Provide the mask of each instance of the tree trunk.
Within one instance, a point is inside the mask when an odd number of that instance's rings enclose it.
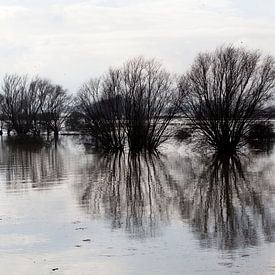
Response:
[[[54,132],[54,139],[57,140],[58,140],[59,136],[59,132],[60,131],[56,130]]]

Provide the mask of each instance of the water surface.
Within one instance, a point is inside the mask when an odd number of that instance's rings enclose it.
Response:
[[[191,147],[177,144],[167,145],[159,155],[131,155],[127,154],[105,155],[93,152],[91,148],[83,146],[78,138],[63,136],[57,144],[49,143],[45,146],[17,146],[7,143],[4,137],[0,143],[0,274],[197,274],[275,274],[275,248],[274,244],[275,216],[274,200],[275,154],[272,147],[268,147],[268,153],[251,150],[244,155],[227,157],[204,155],[192,152]]]

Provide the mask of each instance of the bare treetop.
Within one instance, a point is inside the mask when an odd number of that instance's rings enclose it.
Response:
[[[241,48],[235,48],[231,46],[219,48],[212,53],[199,54],[189,72],[182,77],[179,83],[179,87],[181,100],[181,108],[196,127],[207,139],[208,143],[213,147],[219,150],[232,150],[243,144],[242,139],[249,129],[249,124],[254,120],[259,118],[259,112],[269,101],[272,97],[275,83],[275,72],[274,59],[270,56],[264,57],[257,51],[251,51]]]

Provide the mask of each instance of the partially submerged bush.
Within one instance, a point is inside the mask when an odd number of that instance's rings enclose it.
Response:
[[[121,80],[120,72],[115,70],[110,70],[108,74],[102,79],[92,79],[83,85],[78,94],[78,109],[90,134],[98,143],[101,147],[107,150],[123,150],[125,143],[125,138],[123,104],[123,100],[120,94],[120,78]]]
[[[172,105],[174,93],[173,85],[170,75],[163,69],[161,64],[154,60],[146,60],[142,58],[139,58],[128,61],[124,66],[122,71],[123,79],[122,84],[123,93],[125,100],[125,108],[126,130],[129,148],[134,151],[140,151],[144,149],[149,150],[156,150],[169,136],[167,129],[168,126],[175,114],[175,109]]]
[[[39,136],[42,130],[47,130],[47,132],[54,131],[55,135],[57,136],[69,112],[70,102],[70,97],[67,92],[59,85],[54,85],[48,80],[37,77],[30,79],[26,76],[21,76],[14,74],[16,75],[6,75],[3,80],[3,84],[1,88],[2,93],[0,97],[1,109],[1,114],[0,118],[1,122],[1,130],[2,128],[2,122],[4,121],[8,132],[15,131],[16,135],[24,138],[30,135],[35,136]]]
[[[274,59],[270,56],[263,58],[259,53],[229,46],[230,47],[221,48],[212,53],[205,53],[198,56],[189,72],[181,78],[179,84],[180,98],[181,100],[179,105],[182,111],[192,123],[197,130],[205,139],[210,147],[217,151],[234,151],[246,144],[245,137],[250,128],[251,124],[258,120],[262,110],[267,104],[271,98],[275,83],[275,72]]]
[[[78,94],[78,105],[91,136],[97,140],[100,146],[108,150],[123,150],[127,142],[130,150],[135,151],[150,150],[154,150],[168,138],[167,128],[175,113],[175,108],[172,107],[174,92],[170,75],[165,71],[159,63],[154,60],[146,60],[142,57],[128,61],[121,69],[113,70],[112,68],[102,79],[95,79],[83,85]]]

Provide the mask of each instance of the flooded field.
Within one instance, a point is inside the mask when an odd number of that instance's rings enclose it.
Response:
[[[51,144],[41,147],[11,145],[3,138],[0,144],[0,274],[197,274],[275,274],[275,247],[274,243],[275,217],[274,197],[275,193],[275,153],[271,145],[267,153],[253,150],[239,156],[224,157],[205,155],[193,151],[191,147],[178,144],[167,144],[158,155],[131,155],[127,154],[103,155],[83,146],[77,137],[62,137],[57,145]]]

